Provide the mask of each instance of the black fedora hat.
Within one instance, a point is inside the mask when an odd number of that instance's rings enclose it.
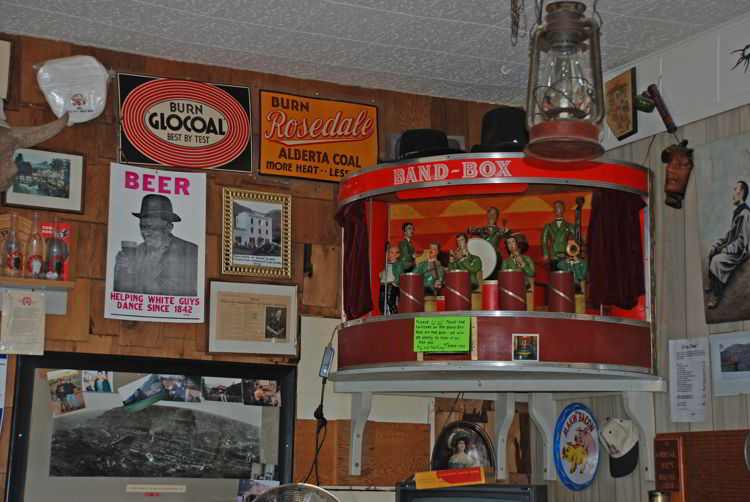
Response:
[[[441,131],[433,129],[416,129],[404,131],[400,139],[398,151],[398,159],[408,159],[412,158],[460,153],[465,153],[463,150],[452,148],[445,133]]]
[[[173,212],[173,208],[170,199],[162,195],[150,194],[143,197],[141,205],[141,209],[139,213],[131,213],[136,217],[140,218],[157,217],[170,222],[180,222],[181,218]]]
[[[471,152],[521,152],[528,141],[528,133],[526,129],[526,114],[524,110],[515,107],[503,106],[488,111],[483,117],[481,131],[481,143],[472,147]]]

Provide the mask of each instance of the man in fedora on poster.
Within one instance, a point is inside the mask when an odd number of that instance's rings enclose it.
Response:
[[[178,296],[197,296],[198,249],[197,245],[174,236],[171,232],[175,223],[181,221],[180,217],[174,213],[170,199],[164,195],[150,194],[143,197],[140,212],[131,214],[140,219],[140,232],[145,242],[137,244],[127,241],[122,242],[123,249],[116,254],[114,274],[114,290],[124,292]]]

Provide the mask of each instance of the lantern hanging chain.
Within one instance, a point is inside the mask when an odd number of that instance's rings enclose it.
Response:
[[[592,17],[595,15],[598,19],[600,29],[601,28],[603,24],[603,22],[602,18],[597,9],[598,1],[600,0],[595,0],[593,1],[592,10]]]
[[[522,36],[525,36],[527,29],[527,20],[525,8],[525,0],[510,0],[511,35],[511,43],[514,48],[517,45],[519,30],[522,32]]]

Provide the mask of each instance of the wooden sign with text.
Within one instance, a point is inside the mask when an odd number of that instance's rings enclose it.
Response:
[[[655,468],[655,485],[657,490],[672,492],[672,502],[678,501],[682,501],[683,484],[684,480],[681,474],[682,456],[682,438],[677,437],[670,439],[654,439],[654,446]]]

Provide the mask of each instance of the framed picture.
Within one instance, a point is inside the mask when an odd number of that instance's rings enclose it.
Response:
[[[431,459],[430,470],[454,469],[479,466],[488,467],[494,470],[495,466],[495,452],[491,441],[483,429],[476,424],[468,421],[457,421],[446,425],[436,439]]]
[[[539,334],[512,334],[512,360],[517,361],[539,361]]]
[[[15,177],[12,185],[4,194],[3,204],[9,206],[28,207],[75,213],[83,213],[83,156],[29,149],[19,149],[13,152],[13,160],[18,169],[18,173]]]
[[[619,141],[638,132],[637,121],[637,111],[635,107],[636,83],[636,69],[634,67],[629,70],[607,81],[605,85],[606,105],[606,121],[614,135],[615,135]]]
[[[297,286],[286,286],[261,284],[219,282],[214,280],[210,285],[209,352],[222,352],[291,355],[297,355]]]
[[[144,492],[180,494],[179,501],[235,500],[239,479],[265,479],[291,483],[296,385],[296,368],[291,365],[272,365],[49,352],[42,356],[20,356],[17,360],[17,391],[14,395],[9,480],[6,488],[8,500],[52,500],[63,502],[100,500],[105,492],[109,501],[120,502],[143,496]],[[92,392],[76,388],[74,395],[57,397],[48,380],[64,386],[70,377],[88,370],[100,371],[111,376],[112,389],[144,388],[142,382],[149,382],[146,392],[171,386],[171,393],[149,403],[142,399],[129,409],[118,392]],[[242,399],[200,399],[201,394],[210,398],[210,391],[241,392],[243,379],[273,383],[278,393],[278,406],[243,404]],[[51,399],[73,401],[85,399],[85,407],[55,416],[49,405]],[[214,382],[230,382],[229,387],[210,387]]]
[[[287,195],[230,188],[224,188],[223,195],[222,273],[286,279],[291,279],[291,196]]]

